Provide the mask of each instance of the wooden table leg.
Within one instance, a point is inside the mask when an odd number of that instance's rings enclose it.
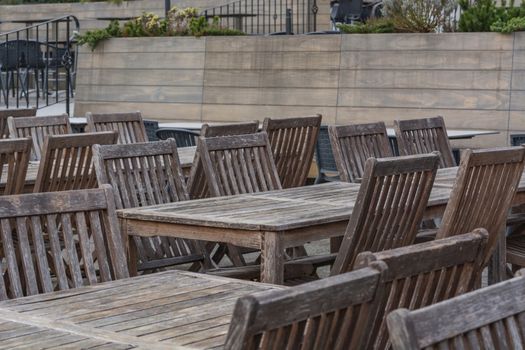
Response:
[[[501,230],[492,256],[489,262],[488,267],[488,283],[489,285],[500,282],[506,279],[506,236],[505,231],[506,227],[504,226]]]
[[[261,270],[261,282],[275,284],[284,284],[284,249],[281,240],[281,234],[278,232],[264,232],[262,238],[261,261],[262,259]]]

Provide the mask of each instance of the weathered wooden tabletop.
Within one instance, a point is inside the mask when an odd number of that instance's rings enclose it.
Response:
[[[0,303],[0,348],[13,348],[18,345],[28,348],[43,348],[60,344],[69,348],[87,347],[100,345],[104,348],[183,349],[200,349],[221,348],[225,340],[235,302],[241,296],[265,290],[281,287],[181,271],[168,271],[71,290],[5,301]]]
[[[182,148],[178,148],[178,153],[182,168],[185,175],[188,175],[192,165],[194,156],[196,151],[196,147],[186,147]],[[27,188],[32,188],[36,180],[39,166],[39,162],[31,161],[28,167],[25,184]],[[6,182],[6,174],[7,168],[2,169],[4,172],[0,179],[0,187],[5,186]]]

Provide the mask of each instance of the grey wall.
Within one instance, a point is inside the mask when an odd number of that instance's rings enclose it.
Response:
[[[394,119],[443,115],[449,128],[467,128],[499,130],[499,135],[474,139],[468,146],[505,145],[510,131],[525,131],[525,33],[505,35],[491,33],[455,34],[397,34],[255,37],[160,38],[111,39],[92,52],[84,47],[80,55],[75,115],[82,115],[88,111],[142,110],[147,117],[163,120],[180,120],[213,122],[261,119],[267,116],[284,116],[322,113],[325,123],[357,123],[382,120],[391,125]]]

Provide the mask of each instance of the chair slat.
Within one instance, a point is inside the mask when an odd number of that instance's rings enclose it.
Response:
[[[69,118],[67,114],[56,116],[36,117],[16,117],[18,118],[8,117],[8,124],[10,138],[25,138],[30,137],[33,141],[31,156],[31,160],[41,160],[44,146],[45,137],[49,135],[56,135],[71,134],[72,132],[71,127],[69,122]]]
[[[335,160],[340,176],[341,180],[349,182],[356,182],[362,178],[366,160],[371,157],[377,158],[392,157],[393,153],[389,142],[385,124],[381,122],[376,123],[336,126],[330,126],[329,129],[330,140]]]
[[[5,182],[5,186],[2,190],[2,195],[22,194],[24,188],[26,175],[29,163],[31,151],[32,142],[30,138],[26,138],[24,139],[20,139],[0,140],[0,178]]]
[[[0,139],[5,139],[9,138],[9,129],[7,121],[9,117],[17,118],[18,117],[35,117],[37,112],[37,108],[29,108],[25,109],[12,109],[0,110]]]
[[[118,133],[118,144],[141,143],[149,141],[141,113],[138,110],[137,112],[123,113],[102,113],[96,114],[88,112],[86,115],[87,123],[86,132],[115,131]]]
[[[267,131],[276,166],[283,188],[299,187],[305,185],[313,157],[321,123],[321,115],[315,116],[277,119],[265,118],[263,125],[263,131]]]

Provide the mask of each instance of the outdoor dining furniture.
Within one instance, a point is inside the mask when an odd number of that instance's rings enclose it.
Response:
[[[123,144],[147,142],[149,141],[142,117],[140,112],[115,113],[103,113],[95,114],[90,112],[86,113],[87,124],[86,131],[89,132],[112,131],[118,131],[118,144]]]
[[[358,256],[355,269],[371,267],[381,271],[380,285],[375,297],[378,308],[377,314],[372,322],[373,326],[369,331],[369,343],[366,349],[387,349],[391,347],[386,324],[386,317],[391,311],[400,308],[416,309],[442,301],[470,291],[477,287],[483,267],[483,262],[489,234],[483,229],[477,229],[472,232],[448,238],[376,253],[365,252]]]
[[[108,185],[99,189],[5,196],[0,196],[0,219],[1,243],[0,248],[5,261],[5,270],[0,281],[0,300],[9,299],[96,284],[102,282],[128,277],[128,271],[122,238],[116,218],[112,192]],[[78,249],[75,240],[79,242]]]
[[[115,145],[97,145],[93,146],[94,165],[98,184],[107,184],[112,186],[117,209],[130,208],[188,200],[189,197],[178,157],[176,143],[172,138],[165,141]],[[158,237],[134,237],[134,242],[139,256],[129,260],[134,264],[140,261],[137,269],[141,271],[179,264],[199,262],[198,267],[203,265],[205,257],[203,250],[197,241],[156,236]]]
[[[317,168],[318,173],[314,182],[316,184],[318,184],[330,181],[340,181],[340,178],[330,142],[330,139],[327,125],[321,125],[319,132],[318,138],[316,143],[315,154],[315,161]]]
[[[322,117],[320,114],[314,116],[291,118],[265,118],[263,125],[263,131],[267,132],[276,166],[283,188],[299,187],[305,185],[312,162]]]
[[[356,257],[360,252],[367,251],[377,252],[413,244],[429,198],[438,166],[439,158],[437,154],[376,159],[372,157],[366,161],[363,178],[347,228],[339,249],[335,249],[337,256],[330,275],[337,275],[351,270]]]
[[[141,349],[185,350],[219,348],[223,347],[236,300],[240,297],[263,291],[282,289],[283,287],[175,270],[172,270],[104,283],[82,288],[0,302],[0,323],[6,320],[27,326],[38,326],[55,334],[64,332],[85,338],[86,343],[90,344],[93,338],[111,344],[106,347],[113,350],[113,343],[128,344]],[[40,348],[53,347],[54,340],[43,336],[37,340],[24,338],[24,334],[0,332],[0,347],[8,347],[11,342],[17,341]],[[68,344],[63,347],[76,348],[76,344]],[[35,333],[30,327],[26,333]]]
[[[525,325],[523,321],[525,306],[523,295],[525,288],[525,271],[521,270],[517,274],[515,278],[416,310],[399,309],[391,313],[387,318],[389,332],[394,350],[447,349],[521,349],[525,344]]]
[[[25,179],[29,162],[32,142],[30,138],[20,139],[6,139],[0,140],[0,168],[2,171],[0,174],[0,181],[6,183],[0,190],[1,194],[6,195],[21,194],[25,184]]]
[[[349,182],[359,182],[363,176],[366,160],[371,157],[379,158],[392,157],[393,153],[389,141],[385,124],[382,121],[377,123],[334,126],[328,127],[335,163],[338,169],[341,180]]]
[[[259,125],[258,121],[249,122],[215,125],[203,124],[200,133],[201,137],[219,137],[239,135],[252,134],[257,132]],[[190,198],[193,199],[206,198],[211,196],[209,191],[204,172],[204,170],[199,151],[196,151],[196,154],[188,181],[188,189],[190,194]]]
[[[8,120],[9,133],[11,138],[20,138],[31,137],[33,144],[31,156],[31,160],[40,160],[42,157],[42,150],[45,138],[48,135],[57,135],[68,134],[72,133],[69,118],[67,114],[61,114],[63,115],[40,117],[36,118],[32,117],[16,117],[18,118],[9,117]]]
[[[0,110],[0,139],[5,139],[9,138],[9,130],[7,121],[9,117],[27,117],[36,116],[36,108],[29,108],[25,109],[14,109]]]
[[[175,139],[178,148],[180,148],[196,146],[196,141],[199,135],[199,132],[178,128],[161,128],[156,130],[156,134],[159,140],[166,140],[169,138]]]
[[[443,118],[439,116],[438,117],[430,118],[407,120],[398,120],[394,121],[394,126],[400,155],[404,155],[423,154],[435,151],[440,152],[440,167],[451,167],[456,166],[456,162],[454,158]]]
[[[61,135],[49,135],[45,138],[42,156],[40,163],[33,191],[34,193],[87,189],[97,187],[97,181],[93,164],[93,153],[92,146],[96,144],[113,144],[117,142],[118,134],[114,131],[89,133]]]

